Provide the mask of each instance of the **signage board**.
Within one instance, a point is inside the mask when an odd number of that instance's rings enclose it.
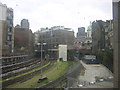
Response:
[[[96,59],[96,56],[92,55],[85,55],[84,58],[87,59]]]

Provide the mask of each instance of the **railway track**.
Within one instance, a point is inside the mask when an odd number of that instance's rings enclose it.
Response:
[[[3,80],[10,77],[18,75],[22,73],[24,73],[34,69],[38,67],[40,67],[40,62],[37,62],[33,64],[29,66],[28,66],[15,70],[7,72],[8,73],[1,74],[1,76]]]
[[[34,69],[36,70],[33,69],[29,71],[22,74],[23,73],[19,73],[22,75],[19,75],[19,74],[13,77],[12,77],[2,80],[2,84],[4,88],[5,87],[14,83],[21,82],[25,81],[26,80],[31,78],[38,73],[41,73],[41,69],[37,69],[38,70]],[[42,69],[42,71],[44,71],[51,67],[53,64],[53,62],[47,62],[46,64],[41,67]],[[37,68],[40,68],[40,65],[39,67]]]
[[[22,62],[13,64],[0,67],[2,70],[2,74],[4,74],[8,72],[16,70],[22,68],[30,66],[33,64],[37,63],[41,60],[36,59],[32,59],[32,60]]]

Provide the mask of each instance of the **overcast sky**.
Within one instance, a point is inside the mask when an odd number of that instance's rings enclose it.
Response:
[[[74,29],[76,33],[78,27],[87,27],[90,23],[90,21],[99,20],[108,20],[112,19],[112,0],[1,0],[0,2],[7,5],[9,7],[13,8],[14,10],[14,27],[16,24],[20,24],[20,22],[23,18],[28,19],[30,23],[30,27],[32,30],[34,32],[43,27],[43,28],[48,27],[57,26],[59,25]]]

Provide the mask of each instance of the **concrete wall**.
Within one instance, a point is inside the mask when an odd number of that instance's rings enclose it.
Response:
[[[2,54],[2,23],[0,19],[0,56],[1,58]],[[0,57],[0,65],[1,67],[2,63],[2,62]],[[0,82],[0,90],[2,86],[2,85]],[[2,69],[0,69],[0,73],[2,73]],[[0,79],[1,80],[2,80],[1,76]]]
[[[2,50],[3,46],[2,48],[4,42],[3,41],[3,37],[4,33],[2,33],[6,31],[4,30],[5,28],[4,27],[5,23],[4,22],[6,21],[7,13],[7,6],[2,4],[1,2],[0,4],[0,55],[2,55]],[[4,39],[5,39],[5,38],[4,37]]]
[[[0,20],[6,20],[7,14],[7,6],[2,4],[1,2],[0,5],[0,12],[3,12],[1,13],[0,14]]]
[[[113,2],[113,25],[114,39],[114,87],[116,88],[120,88],[120,71],[117,69],[120,67],[119,63],[120,65],[120,5],[120,0],[115,0],[118,1],[119,1],[119,2]]]
[[[2,21],[0,19],[0,57],[2,54]]]
[[[2,27],[0,27],[0,31],[1,29],[0,33],[2,34],[2,52],[3,50],[2,55],[7,55],[11,53],[12,45],[12,35],[13,33],[12,32],[13,28],[12,30],[13,26],[13,9],[9,8],[6,8],[8,7],[4,4],[0,3],[0,22]],[[11,15],[8,15],[9,14]]]

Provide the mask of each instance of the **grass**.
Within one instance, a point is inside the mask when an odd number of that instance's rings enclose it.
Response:
[[[50,63],[51,62],[48,63],[45,65],[41,67],[35,69],[31,71],[20,74],[16,76],[11,77],[0,81],[1,82],[9,81],[10,80],[23,76],[30,74],[41,69],[42,68],[43,68],[49,65]]]
[[[47,76],[48,80],[46,80],[40,83],[38,83],[38,80],[41,76],[41,74],[37,74],[32,78],[26,81],[21,83],[19,82],[15,84],[9,86],[6,88],[34,88],[47,83],[56,79],[63,75],[64,75],[64,74],[66,71],[69,65],[74,64],[76,64],[70,61],[67,62],[63,62],[55,63],[52,67],[47,70],[43,72],[42,76]]]

